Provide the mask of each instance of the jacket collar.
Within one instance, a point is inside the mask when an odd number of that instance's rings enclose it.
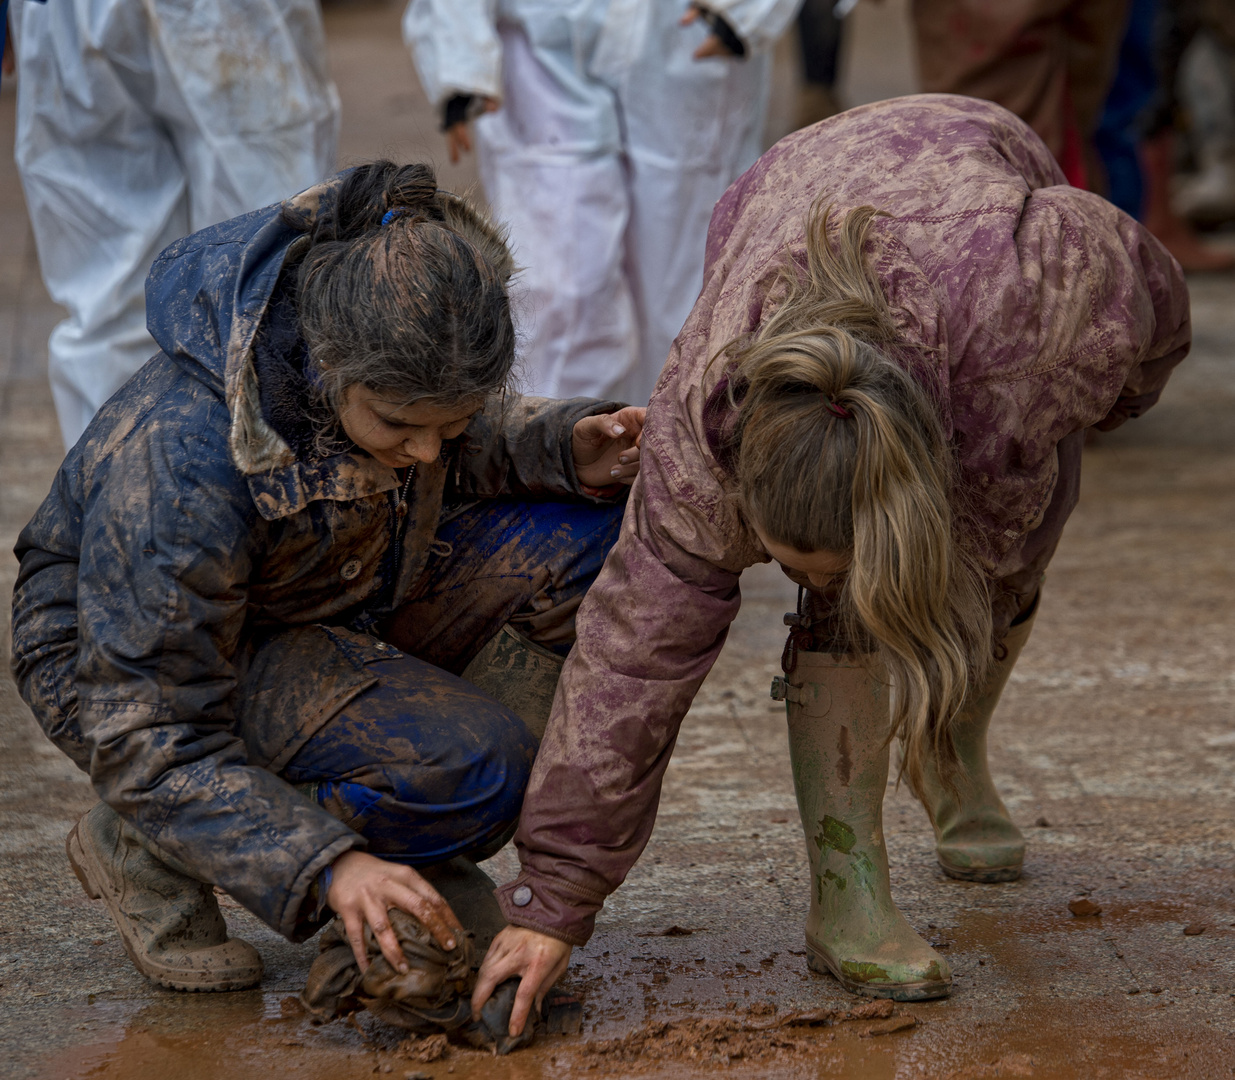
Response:
[[[259,326],[266,313],[281,267],[302,257],[311,243],[309,235],[321,214],[333,206],[345,174],[340,174],[284,201],[280,209],[281,222],[302,232],[287,246],[280,262],[265,271],[261,287],[245,298],[247,303],[237,303],[228,340],[224,377],[225,400],[230,414],[229,448],[236,467],[248,477],[291,468],[299,464],[293,451],[262,415],[254,343]]]
[[[275,520],[299,513],[310,503],[317,500],[350,501],[397,489],[399,481],[395,471],[366,455],[354,452],[336,455],[322,460],[304,461],[293,458],[290,462],[247,477],[250,493],[261,516],[267,520]]]

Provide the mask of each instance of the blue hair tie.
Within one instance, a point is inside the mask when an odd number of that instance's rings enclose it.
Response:
[[[405,208],[394,208],[386,212],[381,219],[381,226],[385,227],[398,217],[402,216],[410,211]]]

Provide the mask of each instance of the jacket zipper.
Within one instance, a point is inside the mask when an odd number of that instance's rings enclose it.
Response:
[[[401,538],[402,528],[407,512],[407,499],[416,471],[416,465],[414,462],[409,468],[397,503],[392,506],[391,513],[391,523],[393,535],[393,553],[390,588],[391,605],[394,604],[401,553]],[[399,510],[404,510],[404,518],[400,518]]]

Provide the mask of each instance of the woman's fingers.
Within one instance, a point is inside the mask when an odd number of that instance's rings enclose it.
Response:
[[[473,1020],[479,1021],[481,1008],[498,986],[513,974],[520,974],[517,963],[512,963],[512,950],[503,947],[505,943],[501,931],[491,946],[479,970],[471,1002]]]
[[[577,476],[586,494],[596,496],[613,494],[617,485],[630,485],[639,471],[639,441],[642,435],[645,409],[641,407],[626,407],[616,412],[583,418],[576,423],[573,433],[572,447]]]
[[[479,1019],[481,1008],[498,985],[512,977],[521,977],[508,1032],[515,1037],[523,1031],[530,1010],[539,1003],[547,991],[566,969],[572,949],[570,945],[528,929],[512,926],[503,930],[495,939],[481,967],[472,999],[473,1018]]]
[[[391,863],[363,852],[352,850],[338,857],[333,864],[332,882],[327,894],[327,902],[342,918],[349,941],[362,971],[368,966],[363,932],[366,923],[372,928],[383,955],[397,971],[407,971],[407,963],[389,920],[389,909],[393,907],[409,912],[417,918],[445,950],[455,949],[462,931],[459,921],[444,898],[412,868]]]
[[[539,1008],[546,993],[565,970],[571,950],[567,945],[564,956],[556,952],[548,953],[542,949],[536,949],[518,988],[509,1026],[510,1036],[517,1036],[523,1031],[529,1015],[534,1007]]]
[[[401,973],[407,972],[408,964],[389,919],[388,908],[378,902],[366,907],[366,919],[375,936],[384,957],[393,968]]]
[[[365,919],[358,912],[350,911],[346,913],[340,912],[340,916],[343,920],[346,934],[349,943],[352,949],[359,968],[363,973],[367,968],[369,963],[364,938]]]
[[[693,59],[698,60],[715,57],[733,57],[733,52],[714,34],[710,34],[693,53]]]
[[[637,438],[641,434],[645,419],[647,408],[640,406],[628,406],[612,414],[618,424],[623,426],[627,434]]]
[[[399,906],[416,916],[442,948],[452,951],[457,945],[461,928],[459,921],[446,901],[422,879],[418,879],[419,888],[409,888]]]
[[[446,132],[446,138],[449,157],[452,164],[457,164],[461,159],[462,154],[471,150],[471,143],[469,126],[465,121],[452,125]]]
[[[511,1014],[509,1026],[509,1033],[513,1038],[522,1033],[537,995],[538,988],[533,972],[529,970],[520,982]]]

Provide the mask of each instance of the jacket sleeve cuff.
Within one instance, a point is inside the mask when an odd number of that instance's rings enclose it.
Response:
[[[584,493],[575,468],[573,449],[573,430],[578,421],[586,417],[616,412],[628,406],[625,402],[579,398],[565,400],[562,404],[567,411],[566,422],[562,425],[559,451],[562,473],[569,492],[603,503],[616,502],[624,498],[629,489],[624,487],[612,496],[594,496]]]
[[[309,900],[314,885],[322,874],[341,855],[346,851],[367,846],[363,837],[349,830],[349,834],[338,836],[302,868],[290,889],[276,929],[285,937],[294,942],[306,940],[330,917],[323,918],[329,910],[324,904],[325,896],[315,897],[317,911],[310,910]]]
[[[750,51],[770,48],[785,31],[797,12],[800,0],[701,0],[701,6],[711,10],[722,16]]]
[[[498,888],[496,893],[499,904],[508,923],[530,929],[575,946],[585,945],[593,933],[596,914],[600,911],[605,898],[603,894],[557,877],[545,877],[525,870],[514,881]]]

